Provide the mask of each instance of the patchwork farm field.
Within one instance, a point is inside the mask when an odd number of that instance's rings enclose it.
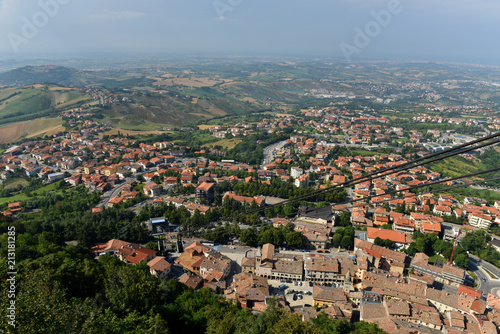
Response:
[[[47,135],[51,135],[61,131],[65,130],[63,123],[62,118],[45,118],[43,119],[39,119],[26,122],[22,122],[2,127],[0,127],[0,144],[4,144],[12,142],[19,139],[24,136],[31,138],[39,136]]]

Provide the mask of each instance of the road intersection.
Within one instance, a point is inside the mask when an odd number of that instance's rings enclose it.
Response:
[[[489,263],[473,255],[469,255],[469,269],[473,271],[478,278],[477,282],[478,284],[478,289],[483,291],[483,295],[485,296],[489,293],[496,294],[496,296],[500,297],[500,279],[496,279],[492,278],[484,269],[488,270],[491,273],[497,277],[500,278],[500,269]]]

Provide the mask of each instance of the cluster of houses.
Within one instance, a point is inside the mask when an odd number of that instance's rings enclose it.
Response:
[[[260,122],[255,124],[244,121],[238,123],[232,126],[214,126],[209,129],[211,133],[214,137],[223,139],[229,136],[247,136],[255,132],[256,129],[261,130],[266,130],[270,133],[285,129],[286,128],[298,124],[298,120],[294,116],[290,115],[289,116],[277,117],[273,119],[265,118]]]
[[[22,211],[22,207],[20,202],[16,202],[12,203],[9,203],[8,205],[8,209],[0,213],[7,217],[15,217],[17,214],[18,213]]]
[[[229,275],[233,273],[232,268],[233,263],[232,260],[213,249],[200,243],[196,242],[185,248],[183,253],[174,262],[183,267],[186,273],[179,278],[179,281],[194,289],[202,287],[208,287],[214,291],[225,290],[227,287]]]
[[[107,254],[116,256],[123,262],[135,265],[141,263],[145,263],[149,266],[151,274],[159,278],[164,278],[168,277],[171,271],[171,264],[162,256],[156,256],[156,251],[147,248],[140,245],[116,239],[112,239],[107,242],[94,245],[90,250],[96,255],[94,256],[99,257]]]
[[[458,125],[464,124],[466,126],[476,126],[481,123],[480,122],[476,120],[468,118],[455,118],[443,117],[438,115],[418,114],[419,115],[413,117],[413,120],[417,122],[428,123],[446,123]]]
[[[500,298],[489,294],[486,300],[481,299],[482,292],[465,285],[466,271],[450,265],[432,265],[428,263],[429,258],[424,253],[418,253],[412,258],[403,253],[388,249],[356,238],[354,252],[344,253],[313,252],[309,253],[280,252],[270,243],[256,249],[248,250],[242,260],[233,259],[206,245],[196,241],[187,247],[174,263],[184,269],[184,273],[176,279],[193,289],[207,288],[224,295],[227,299],[236,300],[244,307],[261,312],[266,310],[272,299],[277,299],[282,305],[299,314],[305,322],[316,317],[323,311],[330,318],[352,320],[357,313],[360,320],[377,323],[381,328],[389,333],[496,333],[500,320]],[[92,250],[96,256],[111,254],[130,264],[146,263],[150,268],[151,274],[161,278],[168,278],[173,265],[163,257],[156,256],[156,252],[136,244],[114,239],[94,246]],[[302,282],[312,287],[313,305],[290,307],[283,295],[277,295],[267,280],[279,280],[289,282]],[[455,287],[455,293],[434,288],[436,282]],[[241,273],[236,274],[235,263],[241,261]]]
[[[277,298],[283,305],[300,314],[305,321],[315,318],[322,312],[334,319],[351,319],[357,312],[363,321],[374,322],[389,333],[495,333],[500,320],[500,299],[490,294],[487,300],[481,299],[481,291],[464,285],[466,274],[464,270],[446,264],[441,267],[430,265],[425,254],[419,252],[413,259],[403,253],[387,249],[355,238],[355,251],[351,253],[301,253],[279,252],[272,244],[265,244],[261,248],[249,250],[241,261],[242,272],[238,274],[232,272],[230,259],[211,248],[198,243],[191,244],[175,262],[187,271],[179,280],[194,289],[206,287],[224,294],[226,298],[238,300],[241,305],[256,311],[264,311],[272,298]],[[268,280],[303,282],[312,286],[313,306],[290,307],[283,296],[273,296],[274,289],[270,287]],[[435,288],[435,281],[455,287],[456,292],[452,294]]]

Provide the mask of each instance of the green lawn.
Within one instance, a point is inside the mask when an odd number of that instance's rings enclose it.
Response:
[[[160,130],[167,125],[157,123],[153,123],[146,121],[143,122],[145,123],[134,125],[128,124],[121,122],[116,125],[117,128],[125,130],[136,131],[143,131]]]
[[[479,171],[482,167],[480,163],[468,161],[462,158],[456,157],[451,157],[444,160],[431,164],[430,167],[433,171],[440,173],[448,177],[457,177],[462,175],[469,174]]]
[[[2,117],[10,116],[8,119],[2,120],[1,124],[6,124],[14,120],[13,115],[19,114],[22,115],[28,111],[29,114],[33,114],[33,118],[35,118],[37,114],[44,110],[47,110],[52,104],[51,99],[46,97],[42,94],[40,89],[23,89],[22,93],[8,100],[1,103],[4,107],[1,111]]]
[[[2,153],[7,149],[0,149],[0,154],[4,154]]]
[[[475,280],[477,280],[478,279],[477,275],[473,272],[469,270],[468,269],[468,274]]]
[[[381,153],[371,151],[363,150],[353,150],[348,153],[352,156],[358,156],[356,155],[363,156],[374,156],[381,155]]]
[[[489,276],[493,279],[498,279],[498,277],[497,277],[485,268],[483,266],[482,268],[483,270],[488,273]]]
[[[449,261],[447,260],[443,257],[437,254],[435,254],[430,257],[429,256],[429,261],[427,262],[432,263],[433,263],[438,259],[439,259],[446,263]]]
[[[15,195],[10,197],[4,197],[0,198],[0,205],[7,203],[10,203],[20,201],[26,201],[31,199],[34,198],[34,197],[29,197],[23,194],[19,193]],[[60,192],[60,190],[55,190],[55,188],[57,184],[57,182],[55,182],[47,185],[32,192],[32,194],[36,195],[35,197],[42,197],[45,192],[51,191]]]
[[[25,187],[30,183],[24,179],[20,178],[22,179],[10,179],[6,180],[3,184],[4,189],[7,189],[14,188],[20,185],[24,188]]]
[[[57,184],[57,182],[56,182],[49,184],[32,192],[33,193],[39,195],[45,192],[49,191],[54,190]]]
[[[452,189],[444,192],[454,195],[457,199],[461,200],[466,197],[476,197],[483,198],[489,202],[500,201],[500,192],[492,190],[482,189],[477,189],[465,187],[463,188]]]
[[[8,197],[4,197],[0,198],[0,205],[2,204],[16,202],[21,201],[25,201],[30,199],[29,197],[23,194],[19,194],[14,196]]]

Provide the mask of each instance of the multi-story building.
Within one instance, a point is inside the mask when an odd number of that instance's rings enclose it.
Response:
[[[299,178],[303,173],[303,170],[301,168],[297,167],[292,167],[291,169],[290,176],[295,179]]]
[[[469,217],[469,223],[470,225],[481,229],[488,230],[490,227],[492,223],[492,217],[477,213],[470,213],[468,219]]]
[[[274,253],[275,247],[271,244],[264,244],[262,249],[258,249],[254,256],[247,256],[242,261],[242,267],[245,272],[254,273],[258,275],[269,279],[301,281],[303,280],[304,263],[302,256],[295,256],[290,254]]]
[[[203,200],[207,203],[205,204],[210,204],[213,202],[215,194],[215,183],[203,182],[197,187],[196,192],[196,197],[199,201]]]
[[[458,287],[459,284],[464,284],[466,278],[466,274],[465,270],[446,264],[444,264],[441,266],[432,265],[428,263],[429,257],[423,253],[417,253],[413,259],[411,266],[416,272],[422,273],[434,277],[436,281],[456,286]]]

